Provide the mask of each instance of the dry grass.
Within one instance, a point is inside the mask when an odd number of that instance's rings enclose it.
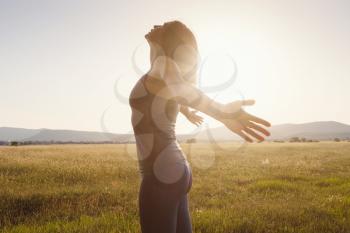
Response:
[[[190,206],[195,233],[294,232],[317,233],[321,232],[350,233],[350,143],[330,143],[285,143],[281,144],[266,143],[243,146],[231,143],[221,144],[222,149],[214,148],[208,144],[184,144],[183,147],[193,167],[193,185],[190,194]],[[52,146],[0,147],[0,231],[7,232],[111,232],[130,233],[139,232],[137,204],[139,177],[134,145],[62,145]]]

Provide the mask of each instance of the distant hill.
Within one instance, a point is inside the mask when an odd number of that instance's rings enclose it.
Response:
[[[20,128],[0,127],[0,141],[50,141],[73,142],[95,142],[112,141],[119,142],[134,141],[133,135],[129,134],[119,134],[107,133],[88,131],[66,130],[44,129],[26,129]]]
[[[304,137],[309,139],[320,140],[331,140],[335,138],[345,139],[350,138],[350,125],[345,124],[333,121],[324,121],[320,122],[315,122],[299,124],[287,124],[275,125],[270,128],[271,136],[266,139],[269,140],[278,140],[276,139],[284,140],[288,139],[292,137]],[[240,138],[224,127],[217,127],[219,128],[208,129],[210,130],[200,132],[196,137],[199,140],[207,140],[209,134],[216,140],[240,140]]]
[[[135,141],[133,134],[118,134],[87,131],[67,130],[45,129],[26,129],[22,128],[0,127],[0,141],[50,141],[73,142],[98,142],[109,141],[120,142]],[[270,127],[271,136],[266,139],[269,140],[274,140],[278,139],[285,140],[294,137],[303,137],[316,140],[331,140],[335,138],[345,139],[350,138],[350,125],[345,124],[333,121],[324,121],[322,122],[315,122],[299,124],[283,124]],[[194,137],[200,140],[208,140],[208,135],[211,135],[216,141],[240,140],[240,138],[224,127],[220,127],[207,130],[203,130],[195,136],[193,135],[178,135],[178,139],[181,141]]]

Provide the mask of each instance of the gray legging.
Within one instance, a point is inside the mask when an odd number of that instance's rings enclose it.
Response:
[[[180,180],[172,184],[166,184],[161,182],[155,177],[150,175],[143,178],[141,184],[139,196],[140,220],[142,233],[192,233],[191,219],[190,218],[188,204],[188,197],[187,195],[192,185],[192,173],[189,166],[184,165],[186,170]]]

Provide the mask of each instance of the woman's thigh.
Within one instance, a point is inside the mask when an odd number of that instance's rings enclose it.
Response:
[[[188,177],[187,182],[186,193],[181,197],[180,202],[178,208],[177,227],[176,233],[192,233],[192,227],[188,203],[188,194],[192,186],[192,171],[189,165],[188,168]]]
[[[178,183],[171,185],[166,185],[162,186],[152,178],[147,178],[143,179],[140,189],[139,200],[140,221],[141,225],[142,233],[176,233],[183,232],[185,233],[190,232],[190,220],[188,210],[188,206],[187,193],[190,187],[190,177],[191,173],[187,169],[184,176]],[[179,225],[179,220],[181,224],[180,231],[176,230]],[[186,231],[181,230],[186,228]]]
[[[140,221],[141,225],[142,233],[176,233],[177,217],[177,212],[179,204],[179,200],[169,192],[167,190],[161,189],[153,184],[142,183],[139,198]]]

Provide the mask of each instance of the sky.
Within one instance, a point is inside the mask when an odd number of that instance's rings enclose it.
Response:
[[[233,72],[238,71],[233,85],[208,94],[219,101],[226,102],[244,98],[256,99],[256,105],[245,109],[270,121],[273,125],[284,123],[300,123],[316,121],[337,121],[350,124],[350,25],[350,2],[346,0],[273,0],[229,0],[203,1],[179,0],[175,1],[157,0],[142,1],[130,0],[126,1],[54,0],[0,0],[0,126],[30,128],[68,129],[125,133],[131,132],[130,109],[125,99],[141,74],[149,69],[149,51],[144,36],[152,27],[170,20],[179,20],[186,24],[196,36],[202,61],[200,76],[202,87],[217,85],[228,80]],[[177,132],[184,133],[196,130],[181,115],[178,120]],[[218,126],[217,122],[205,116],[205,121],[213,127]]]

